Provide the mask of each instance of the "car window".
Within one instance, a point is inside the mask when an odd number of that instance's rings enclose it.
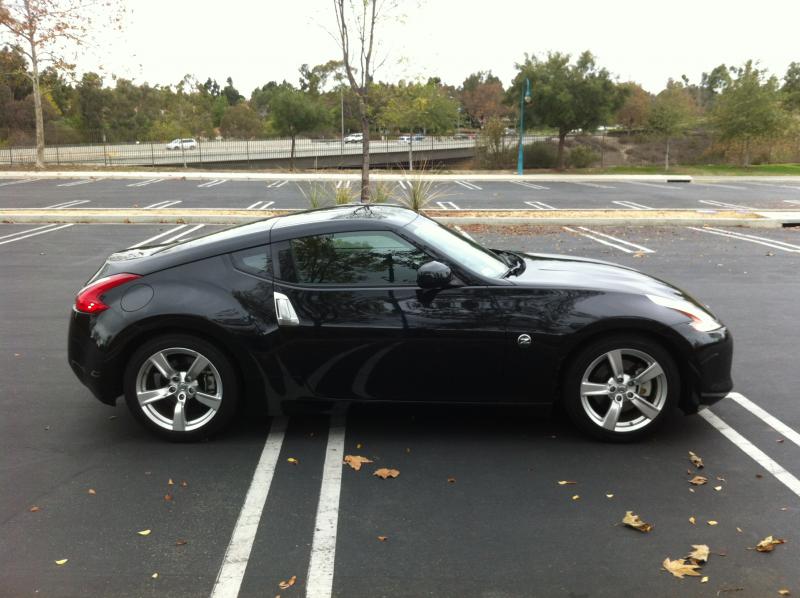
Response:
[[[265,245],[236,252],[230,255],[235,267],[239,270],[259,276],[266,276],[271,277],[273,272],[272,267],[271,253],[269,245]]]
[[[278,251],[280,277],[288,282],[316,285],[384,286],[391,285],[416,286],[417,269],[430,258],[421,250],[395,234],[385,231],[362,231],[304,237],[292,240]]]

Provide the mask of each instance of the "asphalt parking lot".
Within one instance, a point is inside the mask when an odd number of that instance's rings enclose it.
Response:
[[[333,416],[296,415],[274,419],[243,417],[230,432],[210,442],[191,445],[166,444],[146,434],[123,408],[100,405],[75,379],[66,362],[66,323],[74,293],[111,252],[154,238],[188,238],[221,228],[213,225],[4,225],[0,225],[2,418],[0,424],[0,596],[229,596],[330,596],[349,597],[484,596],[774,596],[784,588],[800,594],[798,563],[800,536],[800,411],[797,407],[797,341],[800,316],[800,228],[770,230],[632,227],[464,227],[467,233],[490,246],[590,256],[630,265],[671,281],[700,297],[732,328],[736,343],[734,373],[738,400],[726,399],[704,417],[675,414],[656,438],[631,446],[602,445],[578,435],[559,414],[546,418],[511,409],[425,409],[364,407]],[[147,199],[154,202],[186,186],[185,204],[200,196],[195,182],[184,181],[127,188],[130,181],[104,181],[60,188],[58,199],[85,198],[122,205],[148,189],[173,189]],[[695,544],[707,544],[712,552],[700,578],[676,579],[661,569],[663,559],[685,557]],[[209,201],[256,202],[263,197],[231,184],[224,194],[211,188]],[[64,183],[39,181],[0,188],[3,207],[38,186]],[[646,535],[620,525],[627,510],[656,526]],[[751,549],[768,534],[787,540],[769,554]],[[372,459],[357,472],[340,461],[347,454]],[[371,475],[377,467],[397,468],[399,477],[385,480]],[[690,450],[701,456],[706,468],[697,471],[687,458]],[[708,477],[708,484],[695,487],[687,481],[697,473]],[[639,196],[656,197],[660,191],[643,189]]]
[[[436,197],[429,207],[445,209],[604,209],[629,210],[688,209],[713,211],[773,209],[800,210],[800,182],[740,181],[676,183],[637,181],[594,182],[588,181],[533,182],[529,181],[473,181],[466,179],[434,184]],[[248,181],[224,179],[189,180],[154,178],[130,179],[51,179],[32,177],[0,180],[0,208],[133,208],[152,209],[159,208],[294,209],[308,208],[312,182],[284,179],[269,181]],[[357,199],[359,182],[353,180],[331,180],[318,183],[330,197],[338,189],[349,190]],[[403,197],[410,185],[407,178],[387,185],[395,198]]]

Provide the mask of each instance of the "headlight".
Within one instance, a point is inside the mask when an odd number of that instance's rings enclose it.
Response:
[[[685,315],[691,319],[691,326],[697,330],[703,332],[709,332],[721,328],[722,324],[711,315],[693,303],[682,299],[670,298],[654,295],[646,295],[650,300],[657,304],[677,311]]]

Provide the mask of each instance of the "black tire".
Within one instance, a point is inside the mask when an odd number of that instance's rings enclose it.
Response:
[[[125,399],[132,414],[148,431],[168,440],[178,442],[190,442],[208,438],[218,433],[230,424],[237,411],[239,400],[239,381],[229,358],[212,344],[202,339],[188,335],[171,334],[157,337],[142,344],[129,359],[124,375],[123,384]],[[146,392],[151,385],[155,388],[176,388],[175,392],[154,401],[148,406],[140,405],[138,391]],[[163,351],[168,364],[181,380],[175,381],[165,377],[160,369],[149,359]],[[198,371],[199,375],[193,380],[184,380],[183,376],[190,374],[191,365],[198,354],[210,363]],[[173,422],[180,420],[184,422],[185,430],[165,427],[171,413]],[[182,406],[180,412],[183,417],[178,416],[177,405],[180,395]],[[216,410],[205,403],[217,404]]]
[[[656,341],[645,336],[629,334],[615,334],[591,342],[581,349],[566,367],[562,385],[561,404],[573,423],[584,432],[598,439],[611,442],[634,442],[652,434],[662,425],[670,409],[679,402],[681,383],[679,370],[669,352]],[[642,385],[629,387],[630,379],[648,366],[644,354],[658,364],[663,375],[647,381]],[[622,386],[611,386],[616,384],[608,354],[617,351],[621,351],[625,380]],[[605,395],[583,397],[581,390],[585,375],[587,382],[618,389]],[[607,421],[609,426],[617,420],[614,429],[607,429],[600,420]],[[639,409],[637,404],[643,408],[657,406],[658,412]],[[608,416],[613,406],[619,419]],[[627,398],[630,391],[637,398]],[[650,416],[644,414],[649,411]]]

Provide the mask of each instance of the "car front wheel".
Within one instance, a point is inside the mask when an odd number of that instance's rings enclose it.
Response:
[[[213,345],[199,338],[181,335],[161,336],[145,343],[132,356],[125,371],[124,386],[126,403],[135,417],[151,432],[172,441],[192,441],[208,437],[222,430],[231,420],[235,413],[238,400],[238,385],[234,369],[229,359]]]
[[[599,439],[615,442],[634,441],[652,433],[661,425],[670,407],[678,402],[680,390],[680,377],[678,369],[669,353],[657,343],[645,337],[633,336],[616,336],[591,343],[580,351],[568,366],[564,380],[562,401],[565,409],[572,420],[580,429]]]

